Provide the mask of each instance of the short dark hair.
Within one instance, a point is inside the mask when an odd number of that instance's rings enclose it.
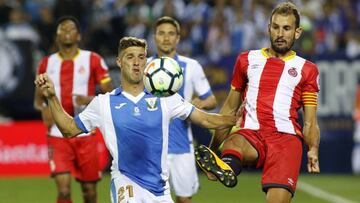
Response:
[[[280,3],[272,12],[270,19],[270,23],[271,25],[273,15],[275,14],[286,15],[294,15],[295,19],[295,24],[297,29],[300,25],[300,15],[298,10],[296,6],[296,5],[291,2],[282,2],[284,3]]]
[[[141,47],[145,48],[146,51],[147,49],[147,43],[145,39],[142,39],[134,37],[124,37],[120,39],[118,49],[118,55],[119,57],[122,52],[122,51],[130,47],[134,47],[133,46],[137,47]]]
[[[81,29],[80,24],[78,20],[78,19],[73,16],[71,16],[65,15],[67,16],[62,16],[57,20],[56,25],[56,27],[57,29],[59,25],[63,22],[69,20],[73,22],[74,22],[75,25],[79,33],[81,32]]]
[[[156,28],[162,24],[168,23],[173,25],[176,29],[177,30],[177,34],[180,34],[180,26],[179,22],[175,19],[171,17],[167,16],[164,16],[156,20],[154,31],[156,32]]]

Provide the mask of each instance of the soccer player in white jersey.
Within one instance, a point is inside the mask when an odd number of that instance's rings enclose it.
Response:
[[[309,173],[320,173],[318,153],[320,133],[317,121],[317,93],[319,89],[318,79],[319,75],[316,65],[298,56],[291,49],[295,40],[300,37],[302,30],[300,26],[300,17],[296,6],[288,1],[278,5],[272,12],[268,28],[271,46],[258,50],[252,50],[239,54],[234,69],[231,85],[232,87],[220,113],[233,116],[244,101],[241,129],[227,136],[230,129],[217,130],[210,147],[213,150],[217,150],[223,141],[221,160],[208,147],[200,146],[196,151],[196,158],[199,164],[211,180],[218,180],[226,186],[234,187],[238,181],[234,177],[240,174],[242,167],[251,167],[262,168],[262,188],[266,195],[266,203],[290,202],[294,194],[300,169],[302,154],[302,141],[307,145],[307,168]],[[302,132],[298,121],[298,111],[302,107],[304,114],[304,127]]]
[[[180,23],[173,18],[166,16],[157,19],[154,29],[154,36],[157,49],[157,54],[148,58],[148,62],[155,58],[165,56],[173,58],[178,62],[184,73],[184,82],[182,87],[178,92],[183,98],[191,103],[198,108],[209,110],[215,108],[217,104],[215,96],[212,93],[211,88],[201,65],[196,60],[177,54],[176,47],[180,40]],[[176,119],[170,124],[169,135],[169,149],[168,162],[170,174],[170,182],[171,188],[175,193],[177,203],[191,203],[191,198],[198,190],[199,184],[194,154],[193,141],[193,137],[190,123],[180,119]]]
[[[65,137],[73,137],[81,133],[88,132],[98,127],[102,133],[107,147],[113,159],[111,170],[112,181],[111,186],[111,199],[113,203],[135,203],[146,202],[158,203],[173,202],[169,190],[167,164],[168,134],[170,121],[175,118],[187,119],[205,128],[224,128],[234,125],[237,117],[203,112],[185,100],[177,93],[168,97],[158,98],[149,93],[144,89],[143,80],[143,74],[146,63],[146,53],[147,45],[145,40],[132,37],[125,37],[120,40],[117,59],[117,63],[120,69],[120,78],[121,86],[110,93],[98,95],[91,102],[81,113],[74,118],[68,114],[64,110],[55,93],[54,84],[46,73],[39,75],[35,81],[36,86],[40,89],[47,100],[56,124]]]
[[[91,100],[95,94],[95,88],[98,84],[103,92],[109,92],[113,89],[108,72],[108,68],[101,56],[93,52],[79,49],[79,43],[81,39],[79,22],[74,17],[68,16],[64,16],[57,21],[56,41],[59,51],[42,59],[38,68],[38,74],[47,73],[49,78],[54,81],[56,92],[64,108],[69,115],[73,116],[80,112]],[[41,111],[44,122],[48,128],[49,160],[52,178],[54,177],[57,187],[57,203],[71,203],[71,176],[70,171],[74,172],[75,179],[81,183],[85,203],[96,203],[96,183],[101,177],[101,170],[99,165],[98,154],[94,149],[97,145],[95,134],[91,133],[83,134],[74,139],[69,139],[63,138],[61,133],[53,122],[49,109],[46,105],[45,99],[40,92],[36,88],[34,105],[37,110]]]

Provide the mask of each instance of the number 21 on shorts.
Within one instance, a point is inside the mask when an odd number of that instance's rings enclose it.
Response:
[[[127,194],[129,198],[132,198],[134,195],[133,190],[133,186],[131,185],[126,185],[128,186],[123,186],[118,189],[117,194],[118,203],[121,203],[122,199],[123,201],[124,199]]]

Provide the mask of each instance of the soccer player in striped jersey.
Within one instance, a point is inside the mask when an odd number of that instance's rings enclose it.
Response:
[[[93,52],[79,49],[79,43],[81,39],[79,22],[74,17],[66,16],[59,19],[57,23],[56,40],[59,51],[42,59],[38,68],[38,74],[47,73],[48,77],[54,81],[56,92],[64,108],[69,115],[74,116],[80,112],[92,99],[95,95],[95,91],[96,85],[99,85],[102,92],[109,92],[113,89],[108,72],[108,68],[102,57]],[[97,144],[95,134],[90,132],[82,135],[74,139],[63,138],[61,133],[54,123],[49,109],[46,105],[46,101],[39,90],[36,88],[34,105],[37,110],[41,111],[44,122],[48,128],[49,160],[51,174],[54,178],[57,186],[57,203],[71,203],[71,176],[70,171],[74,172],[76,180],[80,182],[82,188],[84,201],[86,203],[96,203],[96,183],[101,177],[101,170],[99,165],[98,154],[96,150]]]
[[[318,154],[320,133],[317,121],[317,97],[319,89],[319,75],[316,65],[298,56],[291,49],[296,39],[300,37],[302,30],[299,26],[300,21],[299,12],[294,4],[287,2],[280,4],[273,10],[268,27],[271,44],[270,48],[265,48],[258,50],[253,50],[242,53],[238,56],[234,69],[230,92],[220,112],[225,115],[234,115],[243,102],[242,122],[239,130],[229,135],[229,129],[217,130],[209,148],[201,145],[196,151],[196,158],[200,166],[206,173],[211,180],[220,180],[225,186],[234,187],[237,182],[236,176],[240,174],[242,167],[251,167],[262,168],[262,188],[266,195],[266,203],[290,202],[294,194],[300,169],[302,154],[302,143],[307,144],[307,168],[310,173],[320,173]],[[302,107],[304,114],[304,124],[303,133],[298,121],[298,111]],[[222,142],[221,159],[211,150],[218,150]]]
[[[171,96],[158,98],[144,90],[143,75],[146,63],[146,52],[147,44],[145,40],[132,37],[125,37],[120,40],[119,45],[117,63],[120,69],[120,78],[121,86],[110,93],[97,95],[81,113],[74,118],[65,112],[56,95],[53,83],[47,74],[40,74],[35,81],[37,88],[41,89],[42,93],[47,100],[56,124],[65,137],[73,137],[82,133],[90,131],[98,127],[102,133],[107,147],[113,158],[111,169],[112,182],[111,187],[111,199],[113,203],[136,203],[141,202],[164,203],[173,202],[169,191],[167,157],[169,124],[173,118],[187,119],[205,128],[224,128],[235,125],[236,117],[203,112],[185,100],[177,93]]]
[[[158,19],[155,24],[154,31],[154,36],[157,49],[157,54],[148,58],[148,62],[155,58],[165,56],[173,58],[178,62],[184,73],[184,82],[182,87],[178,92],[183,98],[191,103],[198,108],[209,110],[215,108],[217,104],[215,96],[212,93],[211,88],[202,67],[199,62],[193,59],[177,54],[176,47],[180,40],[180,26],[178,21],[173,18],[165,16]],[[190,123],[180,119],[174,119],[170,125],[169,134],[169,150],[168,163],[170,175],[170,182],[171,188],[175,193],[177,203],[191,203],[191,198],[198,190],[199,184],[194,154],[193,141],[193,137]]]

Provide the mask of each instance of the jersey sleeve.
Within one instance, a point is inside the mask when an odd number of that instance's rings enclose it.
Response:
[[[234,89],[239,91],[243,91],[245,89],[247,82],[247,75],[248,59],[247,61],[248,51],[247,53],[243,53],[238,56],[236,62],[234,66],[233,74],[231,83],[231,87]]]
[[[91,67],[94,72],[95,76],[96,83],[99,84],[109,82],[111,79],[109,75],[108,68],[103,58],[99,55],[93,52],[91,54]]]
[[[98,122],[101,120],[100,109],[100,103],[99,96],[96,96],[89,104],[81,113],[74,117],[75,122],[79,128],[83,131],[87,133],[93,130],[98,127],[99,127],[100,123]]]
[[[44,57],[39,63],[38,67],[37,68],[37,74],[42,74],[46,72],[47,68],[48,61],[49,57]]]
[[[201,65],[197,62],[196,61],[191,69],[193,71],[191,74],[193,81],[193,85],[195,92],[199,97],[201,99],[205,99],[213,94],[208,80]]]
[[[320,87],[319,82],[320,82],[318,69],[315,64],[312,63],[308,61],[306,61],[304,65],[302,73],[304,78],[304,82],[302,88],[302,92],[318,92],[320,91]]]
[[[177,118],[184,120],[189,116],[194,109],[195,107],[190,103],[183,98],[178,94],[177,93],[173,95],[168,97],[164,97],[163,100],[166,104],[166,105],[169,109],[170,113],[170,116],[172,119]]]

